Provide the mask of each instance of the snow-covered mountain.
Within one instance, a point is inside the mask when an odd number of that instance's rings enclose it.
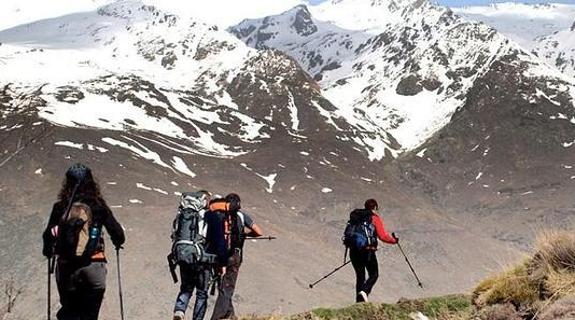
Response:
[[[550,3],[546,4],[528,4],[510,2],[506,3],[499,3],[486,6],[454,7],[452,10],[459,15],[467,19],[475,21],[480,21],[494,28],[529,51],[537,46],[537,39],[548,36],[560,31],[570,28],[575,20],[575,5],[571,4]]]
[[[0,32],[0,71],[2,124],[0,129],[6,136],[5,142],[19,152],[19,141],[25,136],[32,140],[31,132],[42,132],[43,143],[52,149],[88,155],[95,158],[125,157],[142,160],[164,175],[174,174],[191,178],[207,179],[218,172],[217,166],[208,166],[221,159],[238,159],[232,167],[257,179],[255,192],[273,193],[277,189],[288,190],[303,181],[327,178],[313,187],[320,193],[330,193],[335,187],[331,174],[313,172],[334,171],[368,162],[368,142],[392,144],[392,138],[384,131],[364,132],[346,118],[337,114],[334,106],[322,94],[316,82],[290,57],[276,50],[254,50],[218,27],[174,15],[137,1],[120,1],[90,12],[78,13],[36,22]],[[153,186],[161,190],[174,187],[169,180]],[[289,151],[289,156],[270,159],[269,154],[278,154]],[[141,184],[150,185],[147,181],[135,181],[132,187]],[[365,172],[365,178],[371,181],[373,173]],[[292,159],[291,166],[284,163],[284,159]],[[348,173],[357,176],[357,169]],[[44,130],[53,133],[46,136]],[[12,157],[4,159],[8,164]]]
[[[372,159],[382,159],[386,150],[392,155],[411,150],[422,143],[449,122],[453,113],[465,103],[466,94],[473,86],[475,81],[488,71],[492,63],[504,56],[522,50],[516,45],[509,42],[507,38],[485,25],[463,20],[447,9],[435,6],[426,1],[375,1],[342,0],[327,2],[315,8],[309,9],[304,6],[298,6],[280,15],[267,17],[257,20],[247,20],[229,30],[247,44],[256,48],[273,48],[284,51],[295,58],[319,82],[324,94],[337,108],[336,113],[368,131],[383,130],[390,133],[400,146],[380,145],[369,154]],[[393,17],[377,20],[363,17],[360,13],[382,17]],[[327,22],[313,16],[315,12],[325,18],[330,18]],[[352,8],[358,8],[355,15]]]
[[[532,52],[541,58],[546,60],[549,64],[554,66],[564,73],[569,76],[575,77],[575,19],[570,27],[560,31],[558,31],[551,35],[538,38],[536,41],[537,45]]]
[[[400,167],[390,175],[402,178],[422,194],[427,194],[447,210],[470,213],[486,202],[521,201],[510,197],[501,199],[502,190],[524,190],[530,192],[534,180],[547,181],[548,185],[573,185],[573,175],[564,172],[565,168],[572,168],[573,151],[572,147],[575,136],[575,79],[563,73],[494,29],[482,23],[461,18],[448,9],[435,6],[426,1],[383,1],[357,2],[369,6],[368,16],[378,12],[384,17],[391,12],[397,16],[380,24],[372,24],[347,14],[356,0],[329,1],[321,6],[322,12],[334,12],[329,23],[313,16],[315,8],[297,7],[280,15],[245,21],[229,30],[251,47],[279,49],[292,56],[318,81],[323,93],[335,106],[335,111],[368,131],[383,129],[398,142],[398,147],[383,146],[399,159],[395,162]],[[295,26],[297,20],[306,22],[308,32],[302,33]],[[380,159],[383,153],[372,152],[371,159]]]
[[[575,23],[575,5],[554,3],[533,5],[517,3],[502,3],[485,6],[453,8],[455,12],[469,20],[480,21],[494,28],[520,45],[527,50],[535,54],[552,66],[556,67],[562,72],[569,76],[575,76],[574,56],[575,46],[573,27]]]

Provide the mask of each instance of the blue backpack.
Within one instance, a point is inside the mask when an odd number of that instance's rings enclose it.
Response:
[[[346,247],[353,250],[362,250],[371,246],[377,246],[377,238],[375,228],[371,220],[372,212],[366,209],[355,209],[350,214],[350,218],[344,231],[343,242]]]

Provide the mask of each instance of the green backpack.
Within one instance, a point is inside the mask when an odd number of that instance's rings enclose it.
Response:
[[[180,204],[177,215],[173,222],[172,233],[171,237],[172,241],[172,246],[171,255],[174,261],[179,264],[184,263],[189,264],[206,263],[210,264],[215,263],[215,255],[211,254],[205,252],[207,226],[204,220],[204,214],[207,204],[207,197],[205,193],[199,192],[187,193],[182,193]]]

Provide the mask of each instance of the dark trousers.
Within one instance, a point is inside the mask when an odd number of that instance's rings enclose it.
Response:
[[[369,295],[378,278],[378,262],[375,250],[350,250],[350,256],[351,262],[355,271],[356,277],[356,300],[357,302],[361,301],[357,295],[361,291],[362,291]],[[367,270],[368,277],[366,281],[366,272]]]
[[[57,319],[62,320],[97,320],[102,302],[106,286],[106,277],[107,271],[105,262],[93,262],[86,265],[59,260],[56,269],[56,279],[60,300],[61,307],[57,314]]]
[[[182,263],[179,265],[181,281],[180,290],[175,304],[174,311],[181,311],[185,313],[194,290],[196,290],[196,299],[194,307],[193,316],[193,320],[202,320],[206,314],[207,305],[208,291],[212,274],[210,267],[203,265],[191,265]]]
[[[233,296],[241,263],[241,257],[237,254],[236,254],[229,258],[225,274],[222,278],[218,291],[218,296],[214,308],[211,320],[230,319],[235,319],[235,313],[232,301]]]

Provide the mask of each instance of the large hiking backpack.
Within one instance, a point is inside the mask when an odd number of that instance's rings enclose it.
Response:
[[[350,214],[350,218],[345,229],[343,239],[342,239],[345,246],[351,249],[360,250],[377,245],[377,237],[375,227],[372,222],[372,211],[365,209],[355,209]]]
[[[101,235],[101,227],[96,226],[93,222],[93,217],[91,208],[87,204],[80,202],[73,202],[67,215],[63,216],[58,226],[58,234],[56,242],[56,253],[61,257],[67,259],[90,258],[95,252],[99,244]]]
[[[241,251],[245,238],[244,229],[245,219],[243,215],[239,210],[239,204],[227,201],[226,199],[220,199],[213,201],[210,205],[210,211],[217,213],[223,226],[226,248],[229,256],[230,256],[239,251],[241,257]]]
[[[196,264],[197,263],[215,263],[215,255],[211,254],[205,252],[207,226],[204,220],[204,214],[207,203],[207,198],[206,193],[198,192],[192,193],[183,193],[177,215],[173,222],[172,239],[172,256],[176,263]]]

